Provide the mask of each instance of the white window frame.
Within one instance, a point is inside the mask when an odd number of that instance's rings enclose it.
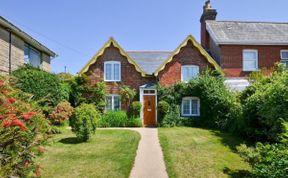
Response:
[[[259,59],[258,50],[254,49],[244,49],[242,53],[242,62],[243,68],[242,66],[243,70],[244,71],[257,71],[259,70],[258,61]],[[253,61],[251,60],[245,60],[244,57],[244,53],[246,52],[255,52],[256,54],[256,68],[254,69],[245,69],[245,64],[244,66],[245,61]]]
[[[187,83],[194,78],[195,78],[199,75],[200,71],[200,67],[197,65],[182,65],[181,68],[181,81]],[[187,81],[184,81],[184,77],[183,74],[184,68],[197,68],[198,69],[198,73],[197,76],[195,76]]]
[[[288,50],[281,50],[280,52],[281,60],[286,60],[284,61],[288,60],[288,58],[284,58],[282,54],[282,53],[287,52],[288,54]]]
[[[280,54],[281,60],[279,61],[283,64],[287,67],[288,67],[288,58],[284,58],[282,54],[282,53],[287,52],[288,54],[288,50],[282,50],[281,49]]]
[[[115,111],[114,101],[114,97],[119,97],[119,110],[121,110],[121,96],[116,94],[108,94],[110,95],[106,95],[105,99],[106,101],[106,97],[112,97],[112,101],[111,106],[112,107],[111,111]],[[105,107],[106,112],[107,110],[110,111],[106,108],[106,104],[107,104],[106,102]]]
[[[196,116],[200,116],[200,99],[197,97],[184,97],[182,98],[181,109],[181,115],[187,117]],[[183,101],[185,100],[189,100],[190,104],[190,109],[189,107],[190,114],[184,114],[184,108]],[[198,105],[197,109],[197,113],[199,114],[192,114],[192,100],[197,100],[197,107]]]
[[[121,62],[117,61],[107,61],[105,62],[104,63],[104,81],[113,82],[121,81]],[[106,79],[106,64],[111,64],[111,75],[112,79],[110,80]],[[119,79],[115,80],[114,71],[114,64],[119,64]]]

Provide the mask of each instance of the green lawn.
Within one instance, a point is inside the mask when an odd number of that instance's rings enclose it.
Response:
[[[160,143],[162,147],[165,161],[169,177],[182,177],[180,178],[189,177],[205,178],[220,177],[243,177],[249,168],[249,167],[235,152],[235,146],[241,143],[241,139],[232,136],[232,135],[216,131],[194,128],[186,128],[160,128],[159,133]]]
[[[141,136],[136,132],[125,130],[97,130],[96,133],[88,143],[77,143],[75,136],[71,131],[67,130],[63,134],[55,136],[50,142],[50,146],[46,147],[47,151],[45,152],[43,157],[41,157],[39,161],[43,170],[42,172],[43,178],[84,178],[107,177],[127,178],[132,168],[136,154],[136,150]]]

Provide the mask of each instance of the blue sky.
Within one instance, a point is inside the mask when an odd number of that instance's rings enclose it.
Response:
[[[53,72],[64,72],[64,66],[67,66],[69,72],[73,74],[77,73],[86,63],[109,38],[112,35],[125,50],[174,50],[187,35],[191,34],[199,41],[200,24],[199,19],[202,13],[202,6],[206,0],[40,0],[0,0],[0,15],[6,18],[49,48],[56,52],[59,56],[53,60],[52,64]],[[287,10],[288,4],[288,0],[211,0],[213,7],[217,9],[218,13],[217,20],[269,21],[288,22],[288,14]]]

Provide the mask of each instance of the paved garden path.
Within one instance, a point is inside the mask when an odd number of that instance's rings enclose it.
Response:
[[[138,146],[137,154],[134,165],[130,174],[130,178],[168,178],[168,176],[166,170],[162,152],[159,141],[158,136],[158,132],[157,128],[134,128],[136,129],[131,129],[137,131],[141,134],[141,139]]]
[[[136,131],[140,133],[141,137],[141,139],[139,143],[137,153],[133,167],[130,174],[130,178],[168,178],[168,174],[167,174],[163,157],[163,155],[159,141],[158,136],[158,132],[157,128],[122,128]]]

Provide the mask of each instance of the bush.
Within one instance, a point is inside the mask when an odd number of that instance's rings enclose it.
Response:
[[[170,107],[169,103],[168,103],[165,101],[161,101],[159,102],[157,108],[158,106],[158,123],[162,123],[162,121],[165,117],[169,111]]]
[[[142,119],[138,118],[129,118],[127,125],[129,127],[142,127],[143,126],[142,121]]]
[[[123,105],[126,105],[124,106],[130,107],[130,104],[132,100],[133,100],[136,94],[136,93],[135,89],[131,89],[129,86],[124,85],[120,87],[121,103],[122,101]]]
[[[158,97],[160,101],[165,101],[171,104],[180,106],[182,102],[182,97],[199,97],[201,105],[200,110],[201,113],[199,123],[200,121],[202,126],[224,130],[232,129],[234,130],[238,129],[239,122],[241,118],[242,113],[242,109],[240,103],[237,98],[235,94],[229,91],[224,84],[224,78],[220,76],[215,76],[212,71],[206,71],[198,77],[192,80],[188,83],[180,83],[170,87],[158,87]]]
[[[37,110],[32,102],[28,103],[15,96],[20,96],[25,98],[25,93],[12,89],[7,81],[0,80],[0,177],[27,177],[33,171],[35,172],[37,177],[40,177],[39,172],[40,166],[36,164],[35,159],[36,156],[44,151],[42,146],[47,138],[46,132],[48,131],[49,127],[47,121],[41,113],[41,111]]]
[[[141,113],[142,106],[141,102],[137,101],[133,101],[135,102],[132,102],[130,109],[129,116],[133,118],[140,117],[140,113]]]
[[[171,108],[165,116],[160,124],[161,126],[165,127],[169,127],[182,126],[183,124],[183,118],[181,118],[180,113],[180,109],[178,105],[172,105]]]
[[[108,111],[108,112],[104,114],[101,118],[99,122],[99,126],[102,127],[123,127],[128,126],[128,118],[126,112],[122,111]]]
[[[63,102],[61,102],[56,106],[51,114],[49,114],[49,121],[54,125],[59,125],[63,124],[65,120],[67,120],[72,116],[74,109],[69,102],[65,101]]]
[[[237,147],[237,149],[240,154],[252,167],[251,177],[268,178],[282,178],[287,177],[288,173],[288,152],[287,145],[281,144],[264,145],[260,143],[258,143],[255,148],[249,148],[245,145],[240,145],[242,146]]]
[[[60,102],[62,98],[61,93],[62,93],[61,89],[61,82],[58,76],[30,66],[27,66],[20,68],[12,73],[14,77],[15,81],[14,79],[15,86],[25,92],[27,92],[33,94],[33,99],[37,100],[41,100],[42,104],[44,105],[48,104],[49,105],[55,106]]]
[[[103,112],[105,108],[106,102],[105,103],[106,97],[105,83],[103,82],[97,82],[96,84],[92,85],[90,80],[87,76],[83,75],[82,76],[78,76],[74,78],[76,79],[70,81],[71,91],[69,100],[73,107],[75,107],[81,105],[82,103],[93,104],[95,105],[98,111]]]
[[[241,101],[243,105],[244,119],[246,126],[244,126],[246,135],[255,140],[260,141],[280,142],[281,136],[285,131],[284,123],[288,121],[288,82],[288,71],[283,72],[274,72],[273,75],[268,78],[265,78],[259,81],[254,83],[243,92],[241,96]]]
[[[96,129],[96,125],[99,118],[99,115],[93,104],[82,104],[76,108],[75,107],[75,111],[71,119],[70,120],[70,126],[72,127],[72,131],[76,133],[77,138],[82,141],[87,141],[91,136],[91,134],[95,133]]]

